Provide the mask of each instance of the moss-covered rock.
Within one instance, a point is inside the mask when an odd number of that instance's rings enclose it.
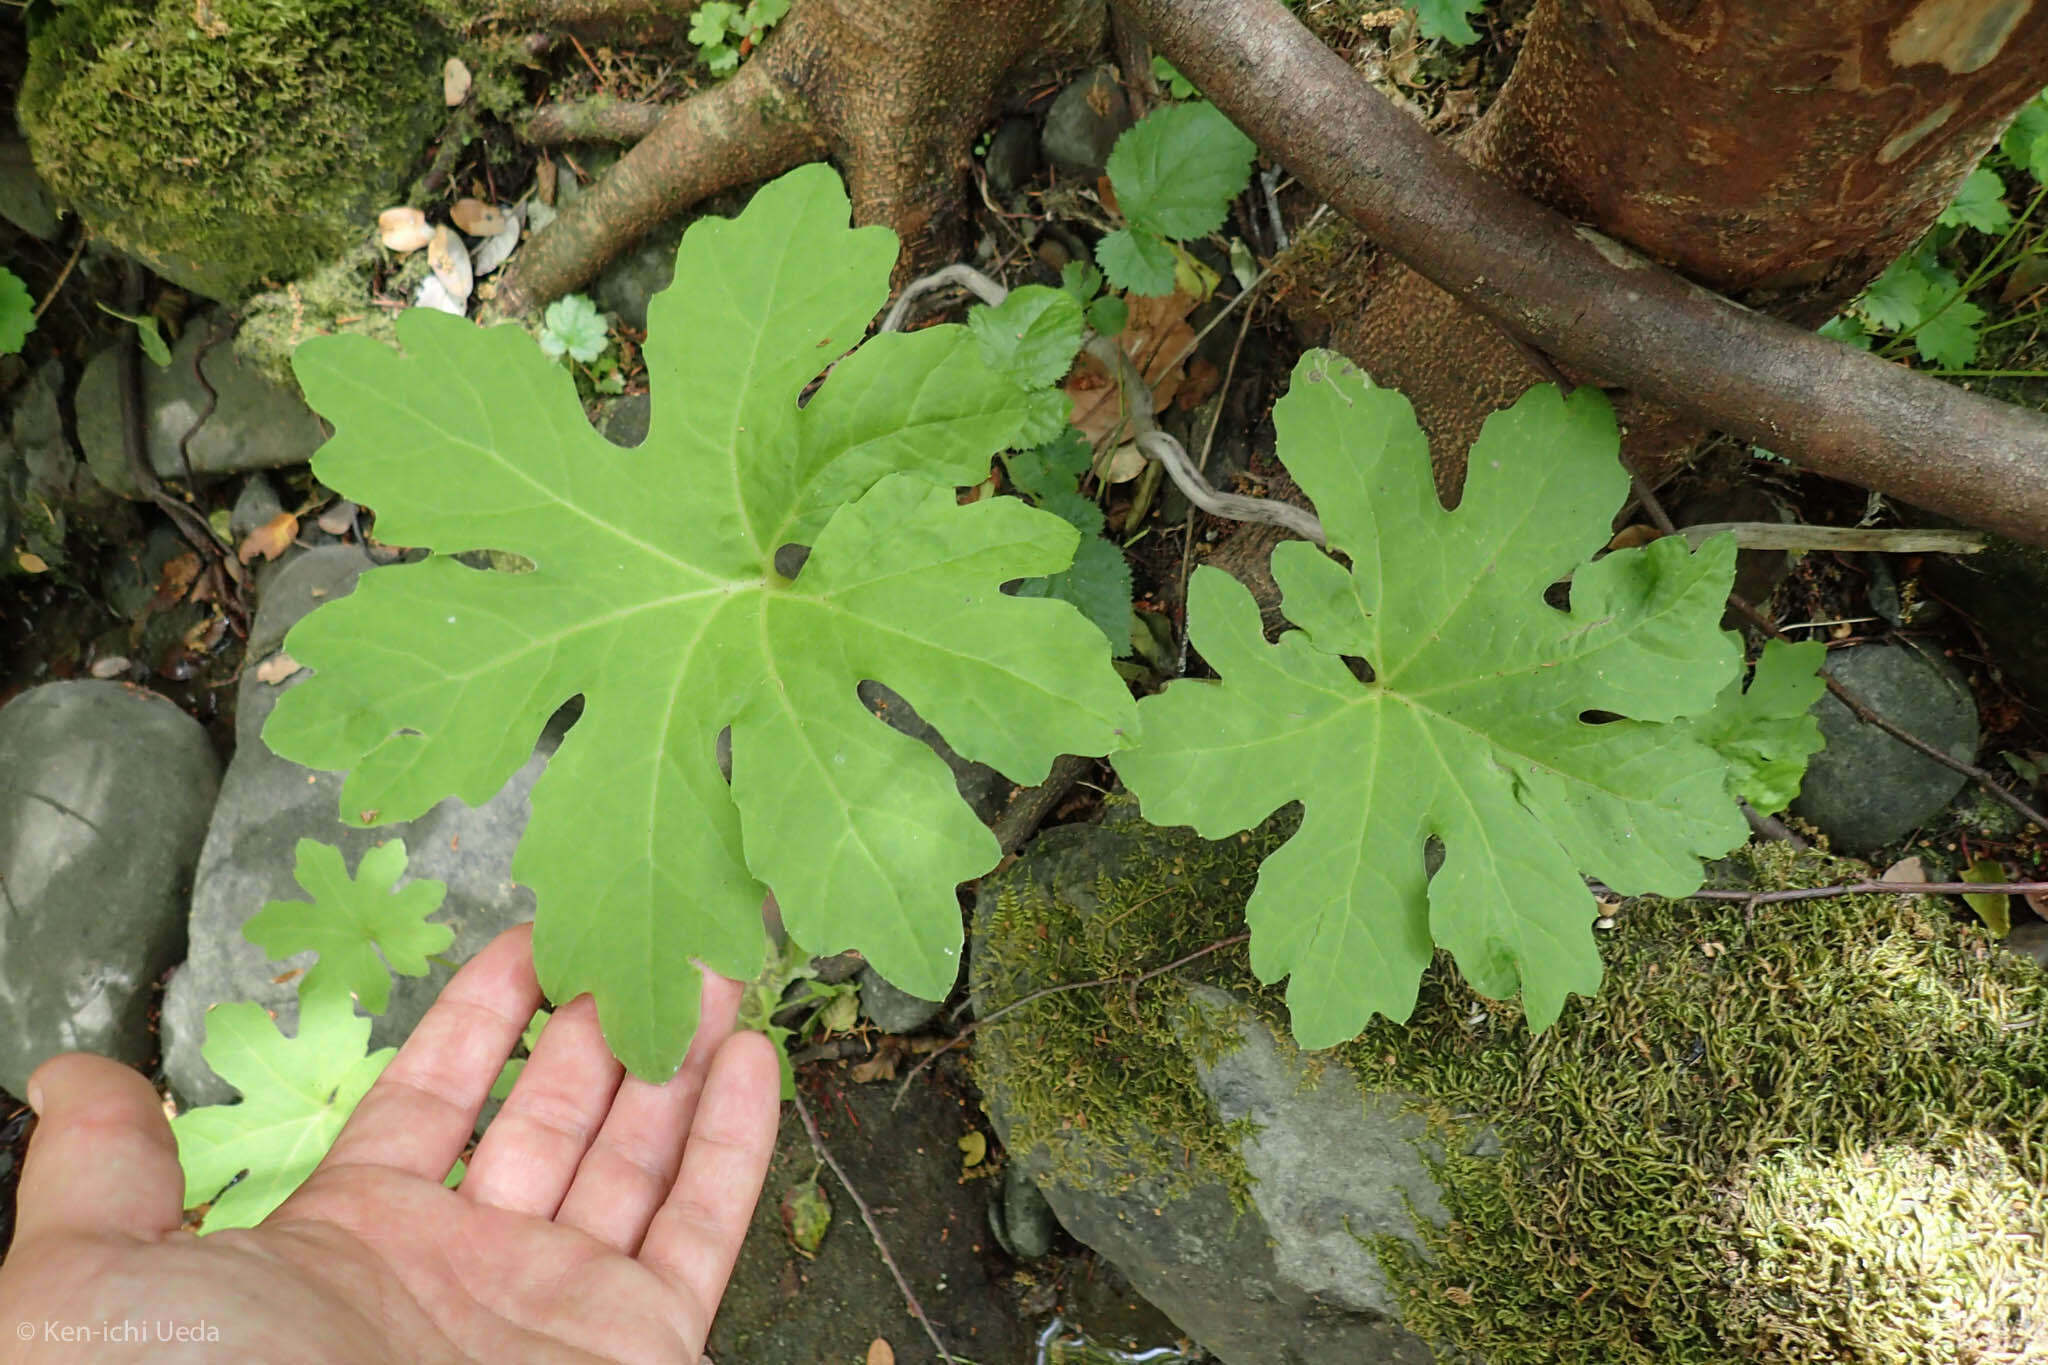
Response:
[[[1851,897],[1776,904],[1627,902],[1604,946],[1608,982],[1596,1000],[1573,1002],[1556,1028],[1531,1039],[1514,1006],[1477,997],[1440,962],[1413,1018],[1302,1062],[1344,1067],[1367,1101],[1361,1126],[1384,1095],[1402,1095],[1435,1133],[1442,1220],[1417,1219],[1418,1238],[1373,1238],[1405,1325],[1449,1355],[1518,1362],[1881,1362],[2048,1361],[2048,976],[1953,918],[1946,904],[1901,897]],[[1189,1030],[1188,980],[1197,973],[1272,1027],[1285,1020],[1278,991],[1258,986],[1236,945],[1146,981],[1046,995],[983,1027],[978,1044],[980,1079],[1013,1144],[1060,1191],[1136,1182],[1168,1212],[1154,1231],[1170,1239],[1172,1202],[1265,1204],[1249,1181],[1243,1124],[1227,1129],[1202,1055],[1215,1055],[1214,1031]],[[1141,836],[1124,825],[1117,864],[1050,875],[1029,856],[985,887],[974,975],[983,1014],[1044,985],[1141,974],[1235,934],[1268,834],[1206,845],[1177,830]],[[1773,846],[1742,852],[1723,875],[1761,888],[1849,881],[1861,867]]]
[[[80,0],[63,6],[34,39],[18,110],[38,168],[55,191],[100,234],[185,288],[222,300],[235,301],[265,278],[282,281],[328,260],[366,232],[407,179],[441,113],[439,67],[451,45],[447,32],[418,0]]]

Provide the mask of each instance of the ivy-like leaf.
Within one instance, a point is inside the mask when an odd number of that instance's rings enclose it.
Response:
[[[34,301],[23,281],[10,270],[0,267],[0,355],[17,353],[22,350],[28,335],[35,329]]]
[[[1727,760],[1731,793],[1748,801],[1759,813],[1772,814],[1788,807],[1798,794],[1808,759],[1824,746],[1819,724],[1809,710],[1826,686],[1818,671],[1826,649],[1818,642],[1789,643],[1775,640],[1767,642],[1746,688],[1739,679],[1729,684],[1711,711],[1687,721],[1693,737]]]
[[[1148,114],[1119,137],[1105,165],[1122,215],[1132,228],[1160,237],[1187,239],[1202,236],[1222,226],[1231,201],[1246,188],[1257,147],[1212,104],[1200,101],[1165,106]]]
[[[1303,541],[1281,545],[1271,562],[1293,630],[1269,646],[1251,593],[1218,569],[1199,568],[1190,587],[1189,637],[1223,681],[1179,681],[1140,704],[1146,743],[1114,761],[1153,822],[1191,825],[1211,839],[1251,827],[1290,801],[1304,806],[1299,831],[1265,863],[1247,910],[1253,970],[1267,982],[1286,975],[1294,1038],[1309,1049],[1355,1037],[1374,1012],[1405,1019],[1435,943],[1449,950],[1474,988],[1500,998],[1520,987],[1530,1026],[1546,1028],[1571,992],[1591,993],[1601,978],[1582,870],[1627,893],[1686,894],[1701,883],[1697,856],[1724,853],[1748,832],[1726,789],[1726,763],[1669,721],[1709,709],[1740,660],[1717,624],[1733,571],[1733,538],[1720,536],[1693,554],[1679,537],[1586,561],[1608,541],[1610,517],[1628,490],[1612,414],[1599,393],[1539,387],[1488,421],[1470,453],[1464,498],[1454,512],[1437,502],[1427,444],[1405,399],[1370,382],[1339,355],[1308,352],[1274,413],[1280,458],[1313,501],[1340,562]],[[1572,574],[1569,612],[1545,605],[1546,589]],[[1444,862],[1432,878],[1423,859],[1429,841],[1441,841]],[[1374,673],[1362,683],[1347,658]]]
[[[177,1116],[171,1124],[186,1182],[184,1204],[189,1209],[214,1200],[201,1231],[255,1226],[299,1187],[332,1145],[350,1113],[397,1051],[391,1047],[366,1055],[371,1026],[341,990],[301,990],[298,1035],[284,1038],[265,1010],[251,1001],[217,1005],[208,1011],[202,1055],[212,1069],[245,1096],[240,1103],[202,1107]]]
[[[629,451],[609,444],[585,419],[571,381],[519,332],[412,309],[397,319],[402,355],[360,336],[315,337],[294,358],[307,398],[337,429],[313,461],[322,483],[378,510],[383,534],[443,555],[366,573],[353,593],[312,613],[291,632],[289,651],[316,675],[281,698],[264,735],[275,750],[315,769],[348,769],[343,818],[364,823],[410,819],[448,795],[480,805],[526,760],[545,719],[575,695],[585,706],[539,782],[512,874],[536,894],[535,964],[551,999],[592,992],[611,1047],[637,1075],[663,1081],[682,1059],[697,1020],[700,961],[731,978],[752,979],[767,952],[760,905],[772,886],[788,932],[821,954],[854,947],[902,989],[938,999],[956,977],[961,927],[953,886],[992,867],[999,851],[935,753],[872,716],[855,692],[869,678],[898,691],[961,752],[1027,784],[1041,779],[1058,753],[1104,753],[1130,742],[1136,714],[1099,635],[1068,604],[1004,596],[1001,584],[1066,568],[1078,537],[1072,527],[1013,498],[958,504],[953,487],[980,481],[1028,416],[1023,390],[985,365],[967,328],[948,325],[880,336],[848,355],[885,299],[897,243],[885,228],[848,229],[849,202],[835,173],[811,164],[761,189],[738,219],[701,219],[684,235],[673,286],[653,299],[645,350],[654,407],[647,440]],[[535,567],[522,574],[475,572],[445,554],[481,546],[517,553]],[[794,581],[775,569],[779,547],[812,547]],[[717,761],[720,731],[730,726],[731,785]],[[831,375],[800,408],[798,398],[835,358]]]
[[[330,981],[353,993],[370,1015],[381,1014],[390,1001],[390,970],[416,978],[428,974],[430,956],[445,951],[454,941],[453,929],[426,920],[440,905],[447,889],[442,882],[424,879],[393,889],[408,864],[404,842],[394,839],[375,846],[360,858],[355,879],[349,878],[340,849],[318,840],[303,837],[296,845],[295,879],[313,901],[270,901],[242,927],[244,936],[272,958],[282,959],[307,950],[317,951],[320,959],[307,973],[301,990],[320,990]]]
[[[1991,169],[1980,166],[1967,177],[1956,198],[1939,216],[1938,222],[1944,226],[1963,225],[1988,234],[2001,233],[2011,222],[2011,213],[2004,200],[2005,188],[2001,178]]]
[[[1484,9],[1485,0],[1407,0],[1418,18],[1418,30],[1423,38],[1444,41],[1460,46],[1476,43],[1480,37],[1470,24],[1470,16]]]

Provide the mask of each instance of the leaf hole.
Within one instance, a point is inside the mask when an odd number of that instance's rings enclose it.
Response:
[[[1339,655],[1343,662],[1352,674],[1362,683],[1372,683],[1377,676],[1370,664],[1360,656]]]
[[[780,546],[775,550],[772,561],[775,572],[786,580],[795,580],[803,570],[810,553],[810,547],[791,543]]]

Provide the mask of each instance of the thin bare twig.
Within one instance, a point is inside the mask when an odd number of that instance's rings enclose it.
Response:
[[[75,268],[91,235],[89,230],[81,226],[78,232],[78,239],[55,280],[33,310],[32,321],[39,321],[61,291]]]
[[[855,1205],[881,1258],[910,1309],[921,1325],[946,1365],[958,1365],[937,1332],[893,1257],[869,1207],[851,1182],[840,1164],[825,1144],[815,1120],[799,1090],[794,1099],[794,1104],[816,1154],[831,1170]]]
[[[1004,856],[1015,853],[1091,767],[1094,759],[1062,754],[1054,762],[1046,780],[1036,786],[1021,790],[1012,798],[991,826]]]
[[[1133,991],[1146,982],[1217,951],[1248,941],[1250,934],[1246,932],[1215,941],[1162,966],[1137,975],[1118,974],[1079,982],[1064,983],[1035,990],[971,1022],[905,1074],[891,1108],[901,1104],[913,1079],[947,1052],[964,1042],[982,1027],[992,1023],[1040,999],[1064,993],[1112,985],[1122,985]]]
[[[953,263],[906,284],[877,330],[887,332],[900,330],[904,325],[912,303],[926,294],[948,286],[964,288],[990,306],[998,306],[1007,298],[1008,290],[998,281],[971,266]]]

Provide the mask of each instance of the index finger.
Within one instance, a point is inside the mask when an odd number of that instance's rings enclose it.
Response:
[[[439,1182],[446,1176],[469,1139],[491,1088],[542,998],[532,962],[530,924],[504,931],[456,973],[402,1048],[357,1107],[315,1174],[340,1166],[373,1164]]]

